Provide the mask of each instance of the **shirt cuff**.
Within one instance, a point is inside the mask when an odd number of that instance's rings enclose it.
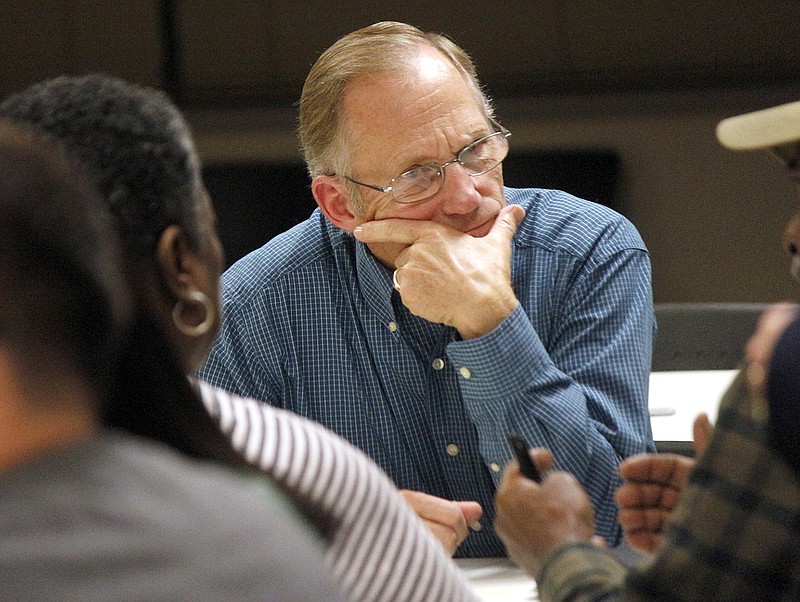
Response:
[[[447,354],[452,364],[461,377],[461,388],[465,395],[482,398],[491,397],[506,397],[528,388],[542,372],[552,366],[552,362],[523,308],[519,303],[514,311],[493,330],[481,337],[473,339],[452,341],[447,347]]]
[[[575,543],[560,548],[546,560],[537,579],[537,586],[541,600],[545,602],[553,600],[595,600],[613,594],[622,592],[627,574],[627,569],[606,550],[599,549],[589,543]]]

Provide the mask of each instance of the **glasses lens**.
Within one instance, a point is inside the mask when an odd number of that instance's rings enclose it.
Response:
[[[458,157],[459,161],[467,170],[471,176],[475,176],[483,174],[493,169],[503,161],[507,155],[509,147],[506,136],[501,132],[496,133],[479,140],[462,150]]]
[[[422,165],[409,170],[403,173],[392,181],[392,192],[397,203],[412,203],[423,200],[431,196],[437,192],[441,183],[441,173],[439,167],[435,165]]]

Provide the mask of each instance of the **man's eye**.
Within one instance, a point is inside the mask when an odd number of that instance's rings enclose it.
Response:
[[[400,178],[405,179],[415,179],[427,175],[430,169],[430,166],[418,166],[410,169],[401,174]]]

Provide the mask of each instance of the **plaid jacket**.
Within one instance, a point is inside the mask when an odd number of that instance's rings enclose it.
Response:
[[[569,546],[553,556],[543,568],[538,580],[541,599],[546,602],[556,600],[800,600],[800,480],[782,458],[767,444],[766,403],[750,396],[742,372],[723,398],[712,441],[697,464],[665,533],[664,544],[655,555],[629,574],[609,553],[584,545]]]

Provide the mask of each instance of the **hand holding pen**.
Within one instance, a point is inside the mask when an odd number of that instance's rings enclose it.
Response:
[[[522,436],[515,434],[508,434],[508,440],[516,458],[520,468],[520,472],[526,477],[538,483],[542,481],[541,474],[529,453],[530,447]]]
[[[508,438],[518,464],[518,469],[511,461],[500,480],[495,498],[496,515],[494,525],[497,533],[504,544],[510,558],[534,577],[538,574],[543,562],[556,550],[572,542],[591,542],[595,532],[593,509],[588,496],[573,475],[561,470],[552,470],[553,455],[547,449],[537,449],[532,454],[524,439],[511,434]]]

